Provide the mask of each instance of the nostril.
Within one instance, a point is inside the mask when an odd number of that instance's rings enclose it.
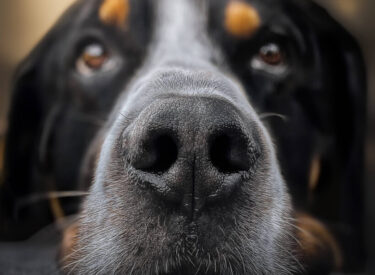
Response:
[[[243,134],[237,130],[234,130],[230,132],[222,132],[218,134],[213,135],[209,143],[209,153],[211,162],[220,172],[225,173],[234,173],[242,171],[246,171],[250,169],[250,161],[248,151],[248,144],[247,140]]]
[[[149,137],[144,143],[141,153],[133,165],[137,169],[151,173],[161,173],[165,172],[174,164],[177,159],[178,151],[177,145],[172,135],[166,133]]]

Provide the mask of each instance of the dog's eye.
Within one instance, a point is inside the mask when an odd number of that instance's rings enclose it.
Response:
[[[85,75],[89,75],[95,72],[95,71],[99,71],[107,62],[109,58],[109,57],[108,53],[104,47],[104,46],[99,43],[92,43],[87,45],[82,49],[79,57],[76,64],[78,72]]]
[[[268,43],[259,48],[258,52],[252,59],[250,65],[252,69],[264,71],[269,73],[278,75],[282,74],[287,71],[287,66],[284,53],[279,45],[274,43]]]
[[[261,47],[259,51],[259,56],[262,61],[270,65],[274,66],[278,65],[283,62],[283,56],[281,51],[278,45],[277,44],[269,43],[271,44],[267,44]]]

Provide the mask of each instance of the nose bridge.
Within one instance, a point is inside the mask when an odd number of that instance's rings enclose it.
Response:
[[[155,9],[155,25],[153,40],[150,47],[153,51],[149,53],[148,67],[158,66],[170,62],[179,62],[184,61],[190,63],[194,62],[201,63],[212,59],[213,51],[206,32],[207,10],[207,1],[203,0],[160,0],[154,1]]]
[[[252,110],[242,89],[238,84],[216,67],[212,61],[219,57],[210,43],[206,31],[206,0],[158,0],[153,2],[156,6],[154,38],[144,65],[128,88],[128,93],[121,108],[121,116],[117,120],[119,126],[125,118],[132,122],[123,134],[125,151],[128,166],[137,181],[167,202],[180,205],[183,211],[192,217],[202,209],[204,205],[220,201],[232,193],[248,175],[258,156],[258,151],[253,145],[254,138],[247,119],[253,116]]]
[[[226,71],[226,66],[217,66],[225,63],[220,48],[215,47],[209,38],[207,31],[208,0],[156,0],[152,2],[154,13],[154,24],[153,37],[141,68],[126,88],[123,99],[118,103],[124,114],[131,112],[138,113],[146,106],[155,100],[166,95],[213,95],[224,98],[236,103],[238,108],[244,107],[249,109],[248,100],[243,88],[233,76]]]
[[[209,138],[209,135],[214,134],[217,129],[242,129],[247,132],[243,123],[243,119],[240,111],[229,102],[222,98],[211,97],[204,94],[198,94],[196,95],[175,95],[165,99],[160,99],[147,107],[139,116],[136,123],[133,128],[141,132],[139,135],[145,135],[145,132],[152,132],[161,128],[168,132],[172,132],[175,137],[179,139],[180,143],[184,145],[182,149],[188,154],[194,151],[205,150],[206,142]]]

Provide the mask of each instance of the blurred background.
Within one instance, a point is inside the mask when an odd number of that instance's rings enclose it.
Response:
[[[16,66],[35,45],[48,30],[58,17],[74,0],[0,0],[0,178],[1,176],[3,141],[6,128],[6,116],[8,109],[9,97],[12,75]],[[375,36],[375,0],[315,0],[330,11],[332,15],[346,27],[358,40],[362,47],[367,65],[369,86],[368,91],[368,123],[366,153],[366,183],[365,187],[366,209],[366,244],[368,248],[368,266],[369,274],[375,274],[375,200],[373,196],[375,192],[375,80]]]

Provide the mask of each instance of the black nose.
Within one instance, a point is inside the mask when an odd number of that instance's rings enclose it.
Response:
[[[229,127],[226,129],[219,129],[207,135],[208,156],[208,160],[213,169],[217,169],[217,171],[228,174],[249,170],[249,161],[247,149],[247,143],[246,136],[238,129],[234,127]],[[149,132],[142,141],[140,151],[137,158],[133,160],[132,164],[134,168],[138,169],[145,172],[157,174],[162,174],[168,171],[177,160],[179,149],[181,143],[177,135],[172,129],[168,129],[168,121],[165,126],[159,123],[159,127]],[[200,154],[192,148],[191,153],[193,155]]]
[[[143,111],[127,134],[128,159],[131,166],[144,185],[150,188],[165,201],[179,205],[190,214],[198,212],[208,203],[215,203],[223,201],[232,194],[241,183],[242,179],[247,176],[256,159],[257,154],[251,132],[245,124],[240,114],[231,104],[219,99],[186,97],[182,98],[167,99],[153,104]]]

